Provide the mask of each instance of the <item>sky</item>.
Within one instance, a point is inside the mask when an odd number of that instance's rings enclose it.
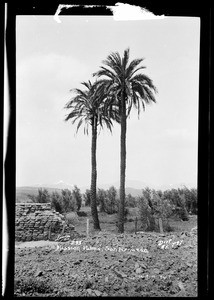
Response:
[[[16,186],[26,186],[45,183],[52,184],[61,181],[80,186],[90,186],[91,166],[91,134],[84,135],[82,127],[76,135],[76,126],[64,121],[67,112],[64,108],[65,104],[71,99],[72,93],[69,89],[81,87],[81,81],[93,80],[91,75],[97,71],[106,57],[112,52],[117,51],[122,55],[126,48],[130,47],[130,60],[137,58],[144,58],[142,65],[147,67],[142,71],[151,78],[158,91],[156,98],[157,103],[146,106],[146,110],[141,113],[139,120],[136,111],[132,111],[127,123],[127,159],[126,176],[127,180],[134,180],[157,186],[183,183],[197,186],[198,117],[199,71],[200,18],[170,17],[157,20],[116,21],[110,16],[60,16],[61,23],[57,23],[52,16],[17,16],[16,23]],[[106,184],[119,181],[120,171],[120,126],[115,123],[112,134],[106,128],[99,133],[97,145],[97,160],[98,184]]]

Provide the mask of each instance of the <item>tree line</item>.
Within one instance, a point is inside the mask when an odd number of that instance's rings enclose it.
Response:
[[[98,127],[102,129],[106,126],[112,132],[113,122],[119,123],[121,128],[120,147],[120,186],[118,212],[118,229],[120,233],[124,233],[125,209],[125,186],[126,164],[126,142],[127,120],[133,107],[137,109],[139,117],[141,109],[145,110],[146,105],[156,101],[154,94],[157,93],[157,89],[150,78],[141,72],[146,67],[141,65],[143,58],[138,58],[129,62],[129,48],[124,51],[122,58],[118,52],[113,52],[107,56],[99,70],[93,74],[94,81],[82,82],[84,89],[71,89],[74,95],[64,107],[70,111],[66,116],[65,121],[71,120],[72,124],[77,123],[77,132],[82,124],[84,127],[84,133],[88,135],[90,127],[92,140],[91,141],[91,173],[90,200],[92,218],[95,230],[101,230],[97,210],[97,164],[96,160],[97,138]]]
[[[72,191],[68,189],[63,189],[59,192],[60,191],[54,191],[50,194],[46,188],[43,189],[41,188],[38,189],[38,194],[36,195],[30,195],[29,193],[28,197],[32,202],[37,203],[51,203],[51,207],[56,211],[62,214],[65,213],[75,211],[75,212],[80,210],[82,203],[82,195],[79,188],[75,185]]]
[[[138,213],[137,214],[140,226],[144,231],[159,231],[158,219],[162,220],[164,230],[170,230],[169,218],[174,216],[184,221],[188,220],[190,214],[197,214],[197,189],[193,188],[189,189],[185,187],[177,189],[169,189],[164,191],[151,189],[148,187],[142,189],[142,195],[135,197],[130,194],[127,194],[125,200],[125,205],[124,222],[128,221],[134,221],[134,217],[130,218],[129,212],[133,208],[137,208]],[[72,191],[67,189],[59,191],[61,192],[56,191],[49,193],[47,189],[38,189],[38,195],[27,195],[33,202],[42,203],[50,202],[52,207],[58,212],[61,213],[77,212],[81,217],[81,209],[82,205],[87,206],[91,206],[91,193],[88,188],[83,194],[76,185]],[[115,214],[119,212],[119,200],[118,193],[115,187],[111,186],[108,190],[98,189],[96,197],[96,206],[100,213]]]
[[[186,187],[175,189],[170,189],[165,191],[150,189],[148,187],[142,190],[142,196],[138,198],[138,202],[140,221],[141,228],[145,231],[159,231],[159,229],[166,231],[171,231],[172,229],[169,223],[170,217],[177,217],[183,221],[189,221],[189,214],[197,214],[197,189],[193,188],[189,189]]]

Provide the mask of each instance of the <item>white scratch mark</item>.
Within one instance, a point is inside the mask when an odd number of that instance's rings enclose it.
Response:
[[[54,19],[57,23],[61,23],[61,20],[59,19],[59,15],[61,12],[63,8],[67,8],[66,9],[74,7],[80,7],[80,5],[64,5],[60,4],[60,6],[59,4],[56,12],[53,18],[54,18]],[[83,7],[88,8],[92,8],[101,6],[105,6],[103,5],[86,5]]]
[[[166,17],[163,15],[156,15],[151,12],[145,8],[143,8],[139,6],[132,5],[118,2],[114,5],[116,6],[95,5],[85,5],[84,7],[86,8],[103,7],[105,6],[106,8],[111,10],[113,14],[114,20],[118,21],[127,20],[150,20],[163,19]],[[58,23],[61,23],[61,20],[59,19],[59,15],[64,7],[66,9],[74,7],[78,7],[81,5],[65,5],[59,4],[56,12],[54,16],[54,20]]]
[[[61,20],[60,20],[58,15],[60,14],[62,9],[65,8],[67,9],[75,6],[79,6],[77,5],[64,5],[60,4],[60,6],[59,4],[56,12],[53,18],[54,18],[54,19],[57,23],[61,23]]]
[[[149,20],[160,19],[164,19],[165,16],[163,15],[157,15],[157,16],[145,8],[138,6],[127,4],[121,3],[119,2],[114,5],[116,6],[107,6],[113,13],[114,19],[118,21],[121,20]]]

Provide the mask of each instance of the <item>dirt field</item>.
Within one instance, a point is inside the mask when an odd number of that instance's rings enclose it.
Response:
[[[44,241],[20,243],[16,243],[15,258],[15,296],[130,296],[159,297],[197,296],[197,233],[190,233],[191,228],[195,227],[197,223],[196,216],[192,216],[189,221],[183,222],[172,220],[171,222],[176,231],[162,235],[158,233],[133,233],[134,222],[126,222],[126,234],[120,235],[115,233],[114,216],[107,216],[100,217],[102,232],[96,234],[90,229],[90,236],[78,238],[74,241],[62,242],[61,243]],[[76,230],[85,235],[86,225],[86,217],[81,217],[76,225]]]

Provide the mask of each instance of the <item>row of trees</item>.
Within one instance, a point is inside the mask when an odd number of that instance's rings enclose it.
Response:
[[[151,189],[147,187],[147,188],[142,189],[142,195],[137,197],[132,196],[131,194],[127,194],[125,200],[125,207],[129,208],[140,207],[143,202],[146,202],[151,209],[157,210],[161,210],[165,211],[167,207],[171,210],[167,214],[167,216],[171,216],[171,214],[177,214],[182,220],[186,220],[188,218],[188,214],[197,214],[197,189],[193,188],[189,190],[187,187],[176,189],[171,189],[163,191]],[[112,214],[118,211],[119,201],[116,188],[113,186],[106,190],[102,189],[98,189],[97,196],[97,206],[99,206],[100,212],[105,212],[109,214]],[[85,190],[87,191],[83,194],[83,198],[86,206],[90,206],[91,197],[90,196],[90,190]]]
[[[148,188],[142,189],[142,196],[134,197],[130,194],[127,195],[125,201],[125,206],[124,221],[126,221],[129,214],[129,208],[137,208],[138,225],[145,231],[158,231],[160,226],[161,221],[162,227],[165,231],[170,230],[169,219],[170,217],[175,216],[179,217],[182,221],[188,221],[190,213],[197,214],[197,190],[193,188],[189,189],[185,187],[181,189],[172,189],[164,191],[151,189]],[[50,202],[52,207],[57,211],[61,213],[78,212],[79,211],[83,202],[85,206],[91,206],[91,194],[90,190],[86,190],[85,193],[81,194],[80,190],[76,185],[72,191],[65,189],[60,192],[56,191],[49,193],[47,189],[39,189],[37,195],[27,195],[34,202],[46,203]],[[109,214],[114,214],[119,212],[119,199],[116,188],[113,186],[106,190],[102,189],[98,189],[96,197],[96,206],[99,207],[99,211]]]
[[[90,190],[91,204],[91,211],[95,230],[100,230],[97,208],[97,166],[96,159],[97,137],[97,131],[98,127],[103,128],[105,124],[110,131],[113,125],[112,121],[120,123],[121,128],[120,151],[120,197],[118,215],[118,226],[119,232],[124,233],[125,197],[125,183],[126,161],[126,141],[127,119],[133,106],[137,109],[139,115],[141,108],[145,109],[145,105],[156,101],[154,95],[157,91],[151,79],[144,74],[138,72],[146,67],[140,65],[144,58],[134,59],[129,64],[129,49],[126,49],[122,58],[118,52],[111,53],[103,62],[103,64],[97,72],[93,74],[95,80],[94,84],[90,81],[82,83],[85,89],[73,89],[75,96],[66,104],[65,108],[70,110],[65,120],[72,120],[72,124],[78,121],[77,126],[77,131],[82,124],[85,124],[84,133],[88,134],[88,129],[90,126],[92,135],[91,150],[91,186]]]
[[[142,195],[137,197],[132,196],[131,194],[127,194],[125,200],[125,207],[130,208],[138,207],[140,202],[147,201],[151,208],[155,206],[162,201],[168,201],[166,202],[171,205],[172,211],[176,212],[182,219],[181,210],[188,212],[185,214],[197,214],[197,189],[193,188],[189,189],[187,187],[176,189],[171,189],[163,191],[151,189],[148,187],[143,189],[142,190]],[[60,192],[56,191],[49,193],[47,189],[38,189],[38,195],[28,195],[29,199],[36,203],[44,203],[51,202],[53,207],[59,212],[79,211],[83,202],[85,206],[91,206],[91,194],[89,189],[86,190],[85,193],[81,193],[80,189],[75,185],[72,191],[68,189],[61,190]],[[105,212],[109,214],[115,214],[118,210],[119,204],[119,200],[117,191],[115,187],[111,186],[108,190],[98,189],[96,197],[96,206],[98,206],[100,212]]]
[[[51,193],[49,193],[47,189],[38,189],[38,193],[35,197],[35,195],[28,195],[28,196],[33,202],[38,203],[51,203],[51,205],[57,212],[61,213],[65,213],[73,211],[79,211],[81,207],[82,203],[82,196],[80,192],[80,189],[76,186],[73,187],[75,188],[71,191],[68,189],[62,189],[61,192],[55,191]]]
[[[109,214],[113,214],[117,212],[118,212],[119,200],[117,196],[117,191],[115,187],[113,186],[106,190],[102,189],[98,189],[96,197],[97,205],[98,207],[99,205],[99,211],[101,212],[105,212]],[[86,206],[90,206],[91,204],[91,195],[90,190],[86,190],[86,191],[83,195],[84,201],[85,199],[85,204]]]
[[[197,189],[189,189],[185,187],[181,189],[173,189],[164,191],[158,190],[159,191],[152,190],[148,188],[142,190],[142,196],[138,198],[138,203],[141,226],[144,230],[152,231],[157,229],[161,224],[162,229],[170,230],[169,219],[172,216],[177,216],[184,221],[189,221],[189,213],[197,214]]]

